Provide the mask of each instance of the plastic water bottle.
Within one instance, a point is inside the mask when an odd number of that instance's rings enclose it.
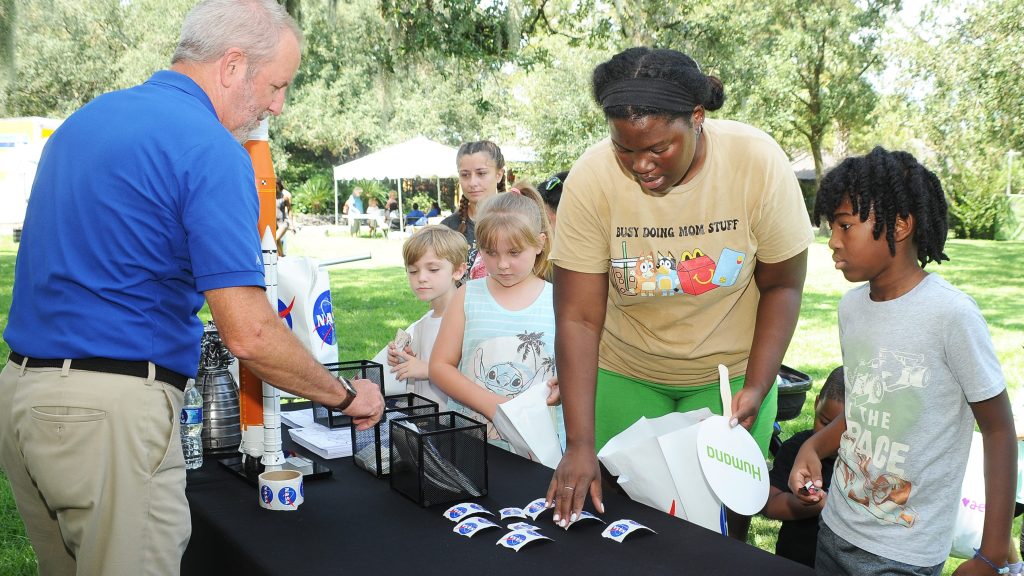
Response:
[[[203,400],[202,395],[196,387],[194,379],[189,379],[184,394],[184,403],[180,417],[181,440],[185,461],[185,469],[195,469],[201,467],[203,463],[203,450],[201,437],[203,421]]]

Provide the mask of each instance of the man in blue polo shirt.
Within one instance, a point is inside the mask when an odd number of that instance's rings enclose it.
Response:
[[[202,325],[196,315],[206,298],[226,346],[260,377],[285,390],[346,411],[364,429],[379,420],[383,405],[378,388],[367,380],[341,383],[315,361],[281,322],[265,297],[260,244],[256,229],[258,204],[251,161],[239,142],[269,114],[280,114],[286,90],[299,65],[301,35],[295,23],[275,0],[205,0],[186,16],[170,70],[155,73],[144,85],[98,97],[68,118],[49,140],[41,159],[27,210],[5,340],[12,353],[0,377],[0,457],[43,574],[176,574],[191,530],[185,493],[185,471],[177,423],[186,378],[196,374]]]

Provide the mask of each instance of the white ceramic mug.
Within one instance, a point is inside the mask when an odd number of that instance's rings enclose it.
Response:
[[[303,478],[301,472],[294,470],[278,470],[265,472],[259,475],[259,503],[262,508],[273,510],[297,510],[298,506],[304,502]]]

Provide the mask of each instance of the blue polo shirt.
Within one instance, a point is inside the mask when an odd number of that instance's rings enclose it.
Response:
[[[4,337],[12,350],[32,358],[105,358],[150,361],[185,375],[196,375],[203,325],[196,315],[203,304],[205,290],[238,286],[264,286],[261,249],[256,227],[259,208],[252,165],[247,153],[220,122],[206,93],[186,75],[161,70],[140,86],[102,95],[75,112],[55,131],[44,148],[29,200],[16,265],[12,305]]]

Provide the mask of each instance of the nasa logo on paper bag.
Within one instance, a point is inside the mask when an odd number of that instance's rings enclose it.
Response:
[[[284,320],[290,330],[293,328],[293,322],[291,313],[295,303],[295,297],[292,297],[290,302],[286,305],[282,300],[278,299],[278,316]]]
[[[317,298],[314,305],[313,316],[315,331],[324,344],[329,345],[334,345],[335,341],[335,327],[333,317],[331,294],[329,290],[320,294]]]
[[[767,500],[769,492],[768,468],[760,449],[748,431],[741,426],[730,427],[727,418],[720,416],[714,416],[702,422],[698,431],[696,447],[701,468],[707,483],[721,502],[734,511],[746,515],[754,515],[762,509]]]

